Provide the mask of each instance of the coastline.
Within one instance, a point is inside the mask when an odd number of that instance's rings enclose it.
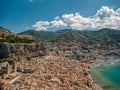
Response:
[[[113,63],[119,61],[120,61],[120,58],[111,58],[113,59],[105,60],[97,59],[95,62],[90,64],[90,67],[91,69],[99,66],[102,64],[109,63]]]
[[[90,64],[90,70],[93,68],[97,67],[104,63],[104,61],[103,60],[97,59],[97,61],[93,63]],[[94,84],[94,90],[103,90],[101,86],[93,79],[92,75],[91,74],[92,79],[94,82],[93,86]]]
[[[100,85],[94,82],[93,86],[94,84],[94,90],[103,90],[100,86]]]
[[[114,58],[107,60],[103,60],[97,59],[95,63],[91,63],[90,65],[90,69],[94,69],[94,68],[98,67],[103,64],[113,63],[119,61],[120,61],[120,58]],[[103,90],[103,89],[93,78],[93,76],[92,79],[93,79],[95,88],[93,89],[98,90]],[[91,73],[91,75],[92,75],[92,74]]]

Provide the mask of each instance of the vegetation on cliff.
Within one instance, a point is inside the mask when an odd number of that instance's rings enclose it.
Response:
[[[2,27],[0,27],[0,42],[4,42],[13,43],[30,43],[35,42],[35,40],[32,36],[28,35],[16,35],[9,31],[9,30]]]

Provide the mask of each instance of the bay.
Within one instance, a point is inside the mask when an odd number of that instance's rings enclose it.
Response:
[[[95,82],[96,82],[105,90],[120,90],[120,59],[119,61],[106,63],[102,64],[99,66],[91,69],[91,74]]]

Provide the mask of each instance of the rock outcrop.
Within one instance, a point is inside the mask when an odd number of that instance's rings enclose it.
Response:
[[[35,52],[42,53],[43,55],[44,51],[44,47],[42,45],[33,43],[30,44],[29,42],[29,44],[25,43],[0,43],[0,59],[5,58],[7,58],[11,56],[19,56],[17,55],[21,56],[19,55],[25,55]]]
[[[0,37],[5,37],[6,36],[13,35],[13,33],[7,29],[4,28],[0,26]]]

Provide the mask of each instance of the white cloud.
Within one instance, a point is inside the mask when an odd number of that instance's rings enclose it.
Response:
[[[91,17],[87,17],[86,19],[86,17],[82,17],[79,13],[71,14],[66,14],[62,16],[64,22],[68,24],[71,28],[79,30],[90,29],[96,29],[107,28],[120,29],[120,8],[116,10],[113,10],[113,8],[110,8],[106,6],[102,6],[100,10],[99,9],[95,15]]]
[[[40,31],[43,30],[47,30],[48,27],[49,29],[49,24],[51,24],[47,21],[40,21],[36,22],[33,26],[36,30]]]
[[[100,18],[100,20],[107,19],[115,14],[115,11],[114,10],[109,8],[110,7],[102,6],[103,7],[99,10],[97,12],[95,16]]]
[[[49,22],[51,23],[51,27],[57,27],[55,28],[64,27],[68,25],[64,22],[63,23],[63,19],[62,21],[59,16],[56,16],[53,21]]]
[[[86,18],[82,17],[79,13],[74,13],[76,14],[66,14],[62,16],[64,22],[68,24],[72,29],[83,30],[86,26],[86,28],[93,24],[90,19],[91,18]]]
[[[102,6],[101,9],[98,10],[94,16],[88,17],[84,17],[79,14],[81,13],[76,12],[78,13],[65,14],[60,17],[58,16],[55,17],[54,20],[50,21],[50,22],[46,21],[42,21],[36,22],[36,24],[32,26],[34,27],[38,30],[46,30],[50,28],[59,28],[63,27],[66,28],[68,27],[73,29],[82,30],[86,30],[84,29],[91,30],[105,28],[120,29],[120,8],[119,8],[116,10],[115,10],[112,8],[110,8],[106,6]],[[47,22],[47,24],[45,23]]]
[[[96,23],[96,28],[107,28],[120,29],[120,8],[116,10],[113,10],[113,8],[105,7],[107,6],[102,6],[102,8],[101,9],[97,11],[96,16],[95,14],[94,18],[91,19],[93,19],[93,23]]]
[[[50,27],[57,27],[55,28],[64,27],[68,25],[61,20],[62,19],[54,18],[59,20],[55,20],[51,21],[52,26]]]
[[[61,18],[58,16],[57,16],[53,19],[58,20]]]

